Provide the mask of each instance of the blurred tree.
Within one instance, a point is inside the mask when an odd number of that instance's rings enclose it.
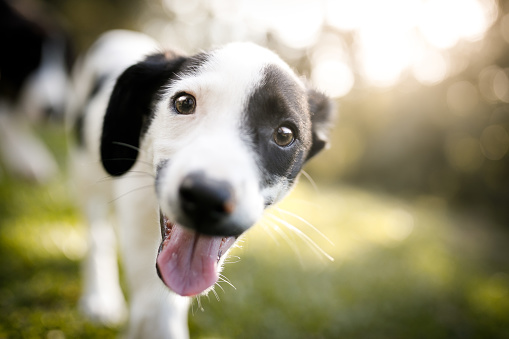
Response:
[[[85,1],[75,0],[41,0],[56,9],[67,23],[70,32],[74,38],[78,51],[82,52],[94,42],[101,33],[111,29],[137,29],[139,14],[142,3],[138,0],[89,0]]]

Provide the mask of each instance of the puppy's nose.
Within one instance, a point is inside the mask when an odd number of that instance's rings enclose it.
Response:
[[[203,233],[216,235],[219,233],[225,233],[218,230],[225,219],[233,213],[235,205],[232,186],[227,182],[208,178],[202,173],[191,173],[184,178],[179,189],[179,195],[181,208],[185,215],[192,223],[191,227]]]

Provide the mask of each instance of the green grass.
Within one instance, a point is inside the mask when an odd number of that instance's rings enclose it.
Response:
[[[304,179],[297,189],[280,207],[305,218],[332,241],[333,245],[299,218],[278,210],[249,232],[239,248],[234,249],[233,263],[226,265],[224,273],[236,288],[224,283],[216,291],[220,300],[213,294],[194,301],[189,322],[193,338],[509,338],[509,263],[507,233],[487,216],[478,217],[452,210],[445,201],[435,197],[417,197],[409,201],[345,186],[321,186],[317,192]],[[81,217],[74,207],[64,179],[60,178],[47,185],[35,186],[12,179],[4,173],[0,181],[0,338],[115,338],[121,330],[96,326],[88,322],[78,311],[76,305],[80,295],[80,261],[85,252],[84,227]],[[298,228],[335,260],[330,260],[285,225],[282,219]],[[59,155],[63,153],[60,138],[45,136]]]

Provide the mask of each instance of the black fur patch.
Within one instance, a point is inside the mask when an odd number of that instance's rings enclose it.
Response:
[[[22,86],[29,75],[40,65],[42,54],[42,47],[47,35],[44,29],[37,23],[28,20],[10,6],[8,2],[0,1],[0,42],[2,51],[0,54],[0,68],[1,72],[0,93],[1,97],[7,97],[13,101],[17,100]]]
[[[206,56],[202,54],[191,58],[179,56],[169,52],[151,55],[144,60],[130,67],[120,75],[112,92],[104,120],[101,142],[101,158],[104,167],[109,174],[116,176],[122,175],[132,167],[138,155],[138,150],[141,140],[152,122],[154,104],[159,98],[161,89],[170,82],[178,77],[182,72],[195,70],[206,61]]]
[[[298,174],[305,160],[311,145],[311,126],[306,93],[292,78],[276,66],[266,66],[262,83],[249,98],[246,109],[245,124],[251,137],[250,141],[254,146],[259,158],[260,167],[265,176],[263,185],[271,185],[282,178],[292,182]],[[276,144],[273,139],[274,132],[280,125],[285,125],[293,130],[295,141],[287,147],[282,147]]]
[[[307,156],[307,160],[314,156],[326,146],[328,142],[328,138],[333,118],[333,104],[331,100],[323,94],[313,89],[308,89],[307,93],[308,97],[309,109],[311,115],[311,119],[313,127],[312,140],[312,146]]]

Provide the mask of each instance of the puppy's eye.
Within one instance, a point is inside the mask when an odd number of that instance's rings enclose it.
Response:
[[[196,106],[196,101],[195,99],[192,95],[184,93],[176,97],[174,101],[174,106],[177,112],[181,114],[188,115],[194,113]]]
[[[284,126],[280,126],[274,131],[273,138],[276,144],[280,146],[281,147],[286,147],[291,145],[294,141],[294,134],[292,130],[288,127]]]

